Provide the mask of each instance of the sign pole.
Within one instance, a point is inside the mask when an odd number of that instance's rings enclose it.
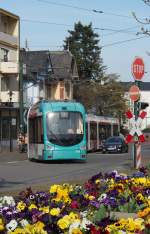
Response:
[[[135,79],[135,84],[139,89],[140,87],[140,81],[143,77],[145,72],[144,69],[145,71],[144,67],[144,63],[142,59],[137,57],[136,57],[132,65],[132,72],[133,76]],[[138,148],[141,149],[141,145],[138,147],[137,147],[139,143],[137,139],[138,139],[138,135],[136,134],[134,137],[135,141],[134,139],[133,150],[133,156],[134,168],[137,168],[137,164],[138,162],[138,167],[140,166],[141,162],[140,160],[140,164],[138,161],[138,156],[139,152]],[[137,121],[139,114],[139,100],[138,98],[135,102],[134,100],[134,111],[135,121]],[[140,155],[141,157],[141,153],[140,151]],[[141,158],[139,159],[141,160]]]

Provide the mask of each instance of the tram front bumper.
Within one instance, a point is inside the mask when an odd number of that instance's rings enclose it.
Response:
[[[76,159],[85,160],[87,156],[86,157],[86,152],[81,150],[55,150],[51,151],[48,151],[44,152],[44,159],[47,160],[67,160]]]

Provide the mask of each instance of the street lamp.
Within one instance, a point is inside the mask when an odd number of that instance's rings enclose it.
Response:
[[[13,150],[13,146],[12,135],[12,123],[11,114],[11,110],[12,102],[11,104],[13,92],[11,91],[8,92],[9,98],[9,133],[10,147],[10,152],[14,151]]]

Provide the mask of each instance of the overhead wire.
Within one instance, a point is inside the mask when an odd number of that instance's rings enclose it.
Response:
[[[132,18],[134,17],[130,16],[119,14],[108,12],[106,12],[102,10],[93,9],[89,9],[85,8],[72,5],[61,3],[57,3],[52,1],[44,0],[36,0],[36,1],[45,3],[53,5],[61,6],[75,9],[86,11],[100,14],[112,15],[113,16],[127,18],[134,19]]]
[[[69,24],[65,24],[53,22],[46,21],[42,21],[29,19],[22,18],[19,20],[26,22],[36,23],[43,24],[48,24],[52,25],[61,26],[74,27],[74,25]],[[134,32],[129,31],[127,30],[135,28],[137,27],[132,27],[125,29],[118,29],[106,28],[94,27],[93,29],[97,30],[106,31],[111,31],[115,33],[123,32],[126,33],[136,33]]]
[[[101,48],[112,46],[125,43],[128,42],[137,40],[142,39],[147,37],[148,39],[148,36],[141,36],[143,37],[134,38],[126,40],[114,42],[115,43],[106,44],[101,46]]]

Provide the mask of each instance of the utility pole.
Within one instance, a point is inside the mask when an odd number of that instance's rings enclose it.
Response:
[[[136,160],[137,162],[136,158],[137,152],[136,153],[137,149],[136,144],[137,144],[138,138],[137,133],[134,137],[133,153],[133,158],[134,168],[136,168],[136,162],[137,164]],[[134,102],[134,109],[135,121],[137,121],[139,114],[139,100],[138,100]],[[139,88],[140,88],[140,81],[136,80],[135,81],[135,85]]]
[[[8,92],[9,98],[9,133],[10,147],[10,152],[14,151],[13,150],[13,146],[12,131],[12,118],[11,113],[12,101],[12,97],[13,93],[11,90]]]
[[[24,109],[23,106],[23,67],[21,62],[19,62],[19,86],[20,100],[20,109],[19,107],[20,115],[20,124],[19,129],[20,127],[20,133],[24,133],[24,129],[23,114]]]

